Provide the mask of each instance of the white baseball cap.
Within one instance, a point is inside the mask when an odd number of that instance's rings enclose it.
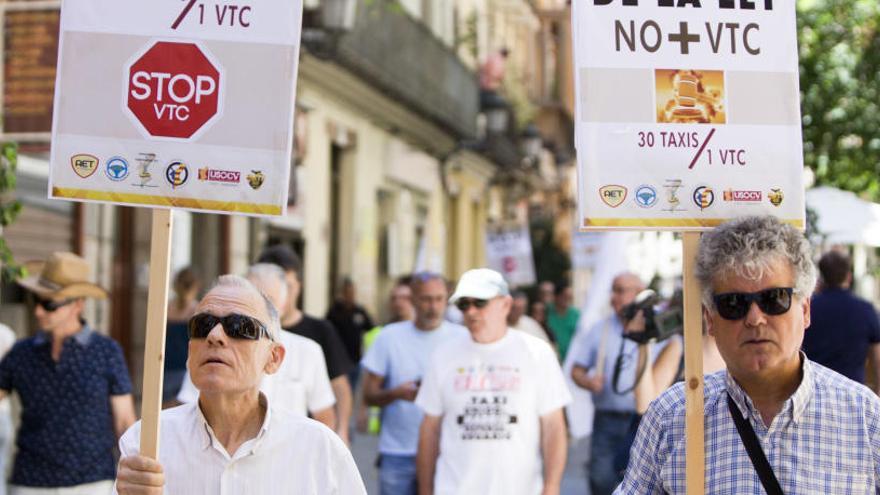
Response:
[[[461,298],[472,298],[476,299],[487,300],[500,296],[509,295],[509,288],[507,283],[501,274],[493,270],[483,268],[466,271],[461,277],[454,293],[449,301],[454,304]]]

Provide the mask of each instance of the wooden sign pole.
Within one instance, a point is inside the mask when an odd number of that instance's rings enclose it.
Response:
[[[704,411],[704,387],[702,355],[702,323],[700,287],[696,277],[695,268],[700,232],[685,232],[683,236],[683,273],[685,364],[684,372],[686,397],[686,495],[703,495],[705,490]]]
[[[153,209],[148,301],[147,306],[147,321],[144,356],[144,369],[141,412],[142,420],[140,442],[140,455],[158,459],[159,449],[159,419],[162,403],[163,372],[166,323],[167,317],[167,302],[170,260],[172,218],[170,209]]]

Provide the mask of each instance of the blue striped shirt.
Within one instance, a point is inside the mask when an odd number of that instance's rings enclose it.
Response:
[[[880,399],[863,386],[803,357],[803,379],[797,390],[785,403],[781,411],[767,428],[749,397],[725,370],[706,376],[704,389],[706,470],[704,491],[708,494],[765,494],[764,489],[738,434],[727,404],[728,391],[743,415],[748,418],[777,477],[785,494],[880,494]],[[652,403],[641,423],[631,451],[631,459],[623,483],[616,489],[615,494],[685,494],[685,397],[683,384],[679,382]]]

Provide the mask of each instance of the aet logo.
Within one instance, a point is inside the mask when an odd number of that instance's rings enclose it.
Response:
[[[617,207],[625,201],[627,194],[627,188],[617,185],[607,185],[599,188],[599,193],[602,200],[605,204],[613,208]]]
[[[99,163],[99,159],[93,155],[87,154],[78,154],[71,157],[71,165],[75,173],[82,178],[87,178],[94,174],[98,167]]]

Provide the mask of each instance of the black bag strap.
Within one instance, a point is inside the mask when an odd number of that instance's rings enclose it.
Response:
[[[740,437],[765,490],[768,495],[784,495],[778,480],[775,475],[770,464],[748,419],[744,418],[736,404],[728,392],[727,402],[730,413],[733,418]]]

